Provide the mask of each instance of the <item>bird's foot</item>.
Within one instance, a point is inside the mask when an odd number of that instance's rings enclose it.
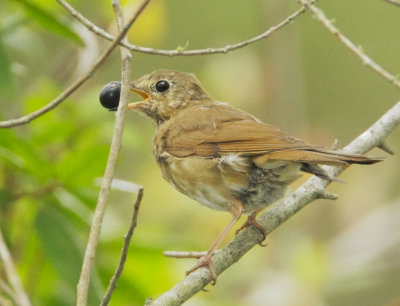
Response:
[[[239,228],[235,231],[235,235],[239,234],[241,231],[249,227],[249,226],[253,226],[257,228],[261,233],[263,235],[263,239],[259,242],[259,245],[264,247],[268,244],[261,243],[266,239],[266,231],[264,227],[256,220],[256,214],[250,214],[244,224]]]
[[[211,284],[214,285],[216,284],[217,276],[217,274],[214,268],[212,261],[212,253],[208,253],[202,257],[194,267],[187,271],[186,272],[186,276],[190,274],[196,270],[202,267],[206,267],[209,270],[211,279],[212,279]]]

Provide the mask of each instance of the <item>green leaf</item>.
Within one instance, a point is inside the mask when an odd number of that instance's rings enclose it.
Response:
[[[57,177],[66,185],[70,187],[75,187],[91,185],[95,178],[103,176],[104,166],[109,148],[105,146],[99,145],[98,146],[92,145],[91,147],[87,146],[78,146],[74,147],[74,151],[65,152],[64,157],[58,162],[56,170],[57,170]]]
[[[37,214],[35,225],[37,230],[45,253],[50,261],[63,277],[71,286],[75,286],[79,278],[80,268],[82,261],[82,254],[75,237],[76,237],[72,227],[65,220],[55,209],[48,208],[44,208]]]
[[[41,210],[40,210],[36,218],[35,224],[45,255],[57,271],[60,278],[68,284],[69,289],[74,293],[79,279],[80,271],[82,262],[83,254],[76,238],[78,236],[71,224],[54,208],[47,207]],[[99,290],[92,290],[89,297],[92,302],[96,301],[95,304],[98,304],[99,298]],[[93,283],[98,284],[98,280],[92,281],[91,284],[92,289],[93,289]],[[74,301],[74,297],[70,297],[72,303]]]
[[[41,182],[47,182],[53,175],[52,165],[42,158],[41,152],[25,139],[18,138],[15,134],[13,130],[0,130],[0,159],[17,168],[24,171],[27,175],[29,173]]]
[[[31,16],[33,18],[46,29],[52,32],[61,36],[69,39],[81,45],[84,44],[80,37],[66,25],[64,24],[55,17],[53,13],[48,12],[36,3],[30,0],[17,0],[24,6],[26,10]]]

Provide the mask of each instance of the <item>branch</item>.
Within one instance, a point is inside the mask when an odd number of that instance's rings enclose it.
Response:
[[[290,23],[301,14],[305,12],[305,8],[304,6],[276,25],[271,27],[266,31],[261,34],[247,40],[234,44],[218,48],[210,48],[194,50],[189,50],[185,51],[181,50],[162,50],[139,46],[120,41],[120,44],[130,50],[133,51],[156,55],[171,56],[183,56],[206,55],[221,53],[227,53],[230,51],[236,50],[266,38],[281,28]],[[114,37],[103,29],[95,25],[76,10],[64,0],[57,0],[57,2],[63,6],[72,16],[94,33],[108,40],[114,40]]]
[[[94,260],[102,224],[105,209],[108,198],[118,156],[121,145],[126,112],[126,105],[129,93],[130,55],[128,51],[122,49],[122,68],[121,93],[119,105],[116,115],[115,127],[107,163],[104,176],[99,194],[97,203],[93,218],[88,241],[83,261],[81,273],[77,288],[77,306],[86,306],[89,287],[90,277]],[[125,27],[123,27],[117,13],[117,23],[119,28],[123,29],[121,32],[123,36],[148,4],[151,0],[143,0],[134,14]],[[116,39],[113,44],[119,44]]]
[[[358,57],[360,58],[364,65],[370,68],[387,80],[400,89],[400,83],[399,79],[391,74],[385,70],[367,55],[363,51],[360,47],[355,46],[353,42],[341,33],[333,24],[324,14],[319,8],[315,7],[312,3],[307,0],[297,0],[301,3],[310,11],[317,19],[351,51]]]
[[[386,1],[395,5],[400,6],[400,1],[398,0],[386,0]]]
[[[13,291],[4,280],[0,278],[0,289],[7,295],[14,305],[17,305],[18,298]],[[0,304],[1,306],[1,302]]]
[[[132,235],[137,223],[137,217],[139,209],[143,194],[143,189],[144,188],[140,187],[134,207],[131,219],[131,224],[129,228],[127,233],[124,238],[124,242],[119,262],[116,270],[114,274],[111,279],[105,295],[100,305],[103,306],[109,305],[108,304],[115,289],[116,289],[117,283],[123,271],[124,265],[126,260],[129,247]],[[121,48],[122,68],[123,72],[122,79],[127,89],[129,85],[130,65],[131,55],[129,51],[125,48]],[[112,0],[112,4],[114,9],[117,22],[118,29],[123,28],[124,22],[123,14],[120,0]],[[124,37],[123,41],[127,43],[128,41],[127,37]],[[125,103],[127,100],[127,95],[124,98]]]
[[[10,301],[4,297],[0,295],[0,306],[11,306],[14,305],[10,302],[12,301]]]
[[[104,306],[108,305],[112,295],[113,291],[116,289],[117,283],[123,271],[124,265],[126,260],[129,247],[132,235],[135,228],[137,224],[137,218],[141,202],[143,195],[143,188],[140,188],[136,201],[134,205],[134,209],[131,218],[131,223],[128,232],[124,238],[124,242],[118,266],[112,278],[108,287],[105,295],[100,305]]]
[[[87,81],[100,66],[111,53],[120,42],[140,14],[141,10],[139,9],[137,13],[135,13],[126,25],[121,31],[114,39],[112,43],[99,57],[88,72],[80,77],[56,98],[46,105],[38,110],[27,115],[23,116],[19,118],[8,120],[0,122],[0,128],[8,128],[20,125],[26,124],[44,114],[53,109],[57,106],[62,102],[80,87],[83,83]],[[144,9],[142,6],[140,8]]]
[[[271,232],[302,208],[312,201],[320,197],[330,182],[326,180],[320,179],[314,176],[305,183],[297,190],[282,200],[273,204],[270,209],[263,213],[257,221],[265,228],[267,234]],[[383,143],[385,139],[400,123],[400,101],[386,113],[368,129],[349,144],[343,151],[347,153],[352,153],[363,154]],[[216,272],[219,274],[236,262],[248,251],[260,242],[263,238],[260,232],[256,229],[250,227],[242,232],[230,243],[213,257],[213,261]],[[179,283],[168,291],[152,302],[151,306],[166,305],[179,305],[204,288],[211,280],[209,272],[206,268],[200,268],[192,273]],[[324,168],[330,176],[337,176],[346,168],[342,167],[325,166]]]
[[[11,298],[15,300],[19,306],[30,306],[31,304],[30,300],[23,287],[20,279],[15,268],[13,261],[7,246],[5,242],[1,230],[0,233],[0,256],[4,266],[5,273],[7,277],[9,283],[13,290],[13,294],[9,293],[8,294]],[[3,290],[6,289],[5,292],[7,291],[8,286],[2,286]]]
[[[191,251],[165,251],[164,250],[163,255],[167,257],[178,258],[200,258],[204,256],[209,252],[205,251],[201,252]],[[214,252],[214,256],[218,251],[220,250],[218,250]]]

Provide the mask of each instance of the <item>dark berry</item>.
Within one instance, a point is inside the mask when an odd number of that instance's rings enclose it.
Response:
[[[118,81],[113,81],[104,86],[100,93],[99,98],[101,105],[111,111],[116,111],[118,107],[120,96],[121,87],[121,83]]]
[[[164,80],[161,80],[157,82],[155,87],[158,92],[162,93],[166,91],[170,88],[170,86],[168,82]]]

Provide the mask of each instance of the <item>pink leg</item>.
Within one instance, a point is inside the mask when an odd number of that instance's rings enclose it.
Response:
[[[237,221],[241,216],[243,210],[243,206],[241,202],[237,202],[235,206],[232,207],[232,211],[233,217],[229,223],[219,235],[211,247],[207,254],[203,256],[195,266],[186,272],[186,275],[188,275],[199,268],[203,267],[207,267],[209,269],[212,280],[213,285],[216,283],[217,275],[215,270],[212,264],[212,258],[213,254],[217,248],[226,236],[232,227]]]

